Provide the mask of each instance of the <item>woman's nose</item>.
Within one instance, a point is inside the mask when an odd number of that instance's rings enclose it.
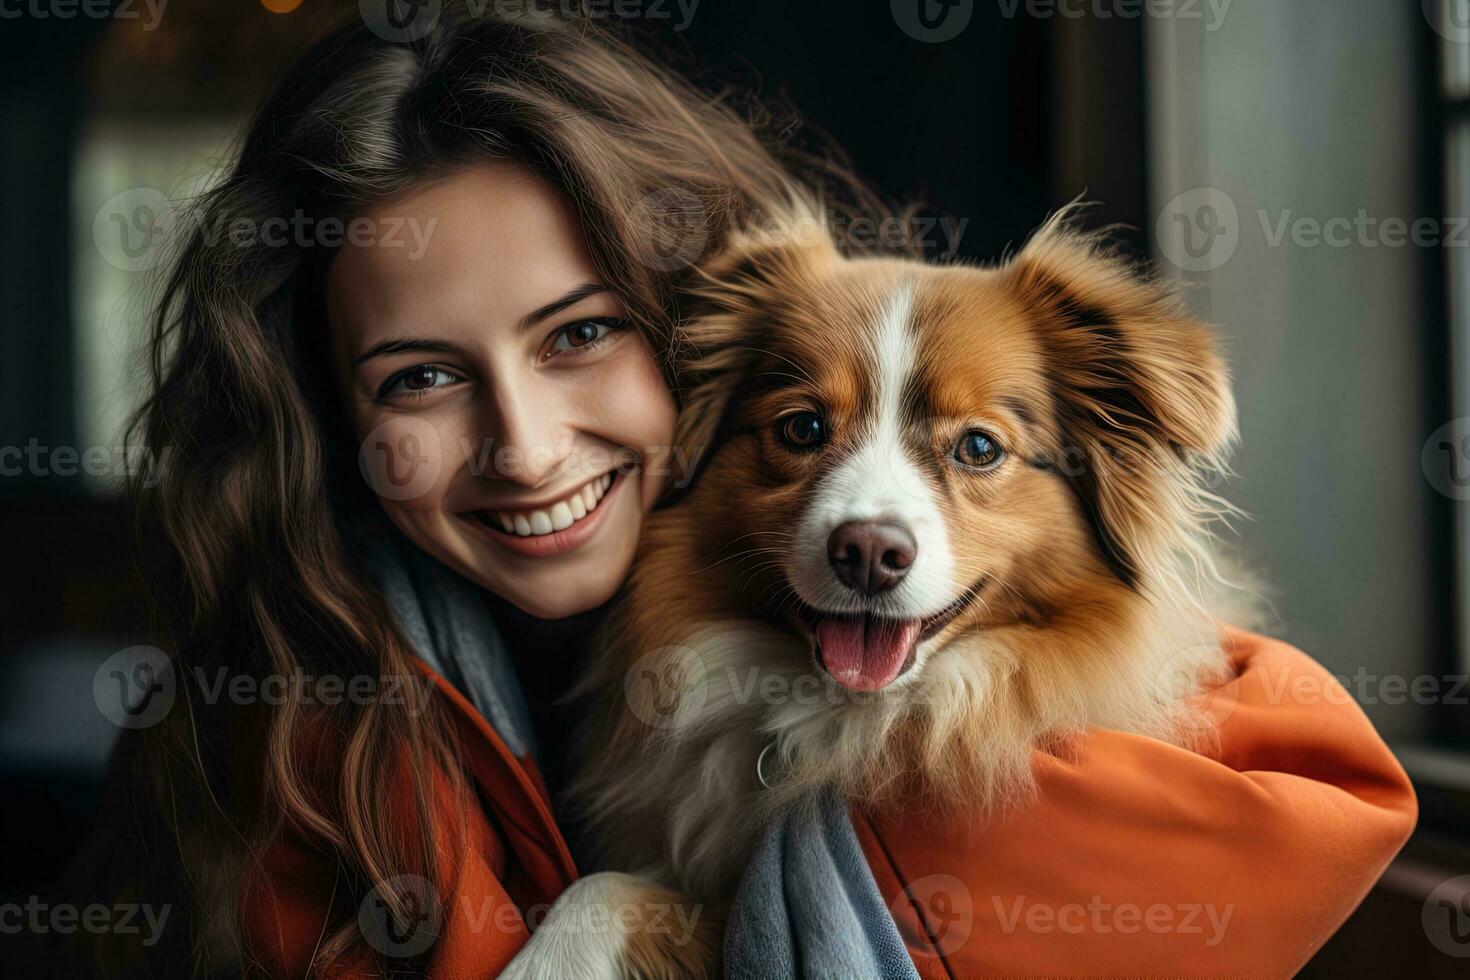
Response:
[[[489,461],[491,465],[482,470],[483,475],[533,487],[541,485],[567,466],[574,443],[554,400],[547,398],[544,390],[535,398],[502,389],[494,398],[488,413],[487,434],[493,446]]]

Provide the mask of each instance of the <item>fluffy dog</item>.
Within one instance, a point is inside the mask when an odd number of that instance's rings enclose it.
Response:
[[[679,444],[705,450],[705,466],[688,494],[652,517],[627,593],[611,616],[585,689],[595,693],[585,772],[577,791],[606,865],[632,873],[592,875],[565,895],[518,964],[540,963],[548,975],[691,975],[717,967],[719,903],[730,894],[765,821],[833,786],[856,804],[998,809],[1028,794],[1032,753],[1063,750],[1067,738],[1095,725],[1181,742],[1207,729],[1180,702],[1227,670],[1201,584],[1212,580],[1210,523],[1227,509],[1210,488],[1236,430],[1227,372],[1210,331],[1192,319],[1172,290],[1057,216],[998,268],[928,265],[911,259],[843,256],[812,209],[799,207],[768,226],[744,233],[707,269],[690,306]],[[638,907],[670,900],[670,887],[706,907],[703,926],[683,938],[628,927],[613,941],[558,926],[593,904]]]

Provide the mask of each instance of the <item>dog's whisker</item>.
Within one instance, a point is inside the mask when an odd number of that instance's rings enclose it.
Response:
[[[784,361],[796,369],[801,379],[815,386],[817,382],[803,365],[788,356],[779,353],[762,347],[743,346],[735,348],[746,352],[763,354]]]
[[[746,556],[767,553],[773,550],[768,547],[759,547],[746,550],[730,555],[721,558],[697,570],[694,574],[701,574],[727,562],[741,558]]]

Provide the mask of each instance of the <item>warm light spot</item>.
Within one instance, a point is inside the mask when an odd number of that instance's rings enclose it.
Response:
[[[281,14],[291,13],[301,5],[302,0],[260,0],[262,6],[272,13]]]

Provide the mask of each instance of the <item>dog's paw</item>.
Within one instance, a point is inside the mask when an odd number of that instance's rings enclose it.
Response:
[[[626,975],[623,956],[625,939],[612,923],[609,907],[615,902],[621,889],[618,875],[596,874],[579,880],[558,898],[524,947],[500,975],[502,980],[622,980]]]
[[[621,873],[598,873],[579,880],[558,899],[530,940],[500,976],[512,980],[675,980],[718,976],[722,922],[704,907],[648,879]]]

